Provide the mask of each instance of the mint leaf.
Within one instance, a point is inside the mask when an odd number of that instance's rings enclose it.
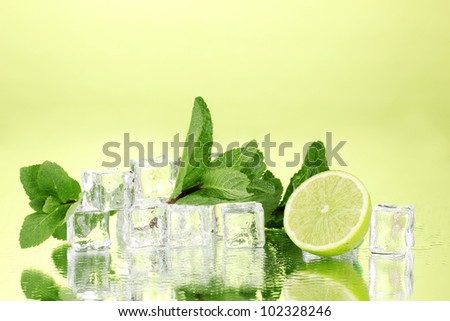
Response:
[[[67,221],[71,215],[75,213],[77,210],[79,206],[81,201],[77,201],[79,202],[72,203],[68,209],[67,210],[65,216],[65,221]]]
[[[211,169],[205,173],[202,178],[202,189],[207,190],[211,193],[219,198],[231,200],[236,200],[251,196],[252,195],[247,192],[247,188],[250,182],[246,175],[235,170],[228,168]]]
[[[40,196],[33,199],[29,202],[30,207],[37,212],[42,212],[42,210],[47,198],[46,196]]]
[[[59,199],[53,196],[48,196],[42,208],[42,211],[45,213],[52,213],[59,205],[60,207],[60,203]]]
[[[244,201],[249,201],[260,202],[264,208],[265,218],[266,222],[270,220],[270,217],[273,211],[278,207],[283,191],[283,187],[281,181],[273,175],[273,173],[269,170],[267,170],[261,179],[256,185],[254,180],[250,185],[248,191],[254,194]]]
[[[42,194],[56,197],[63,203],[70,201],[77,201],[81,190],[79,183],[75,180],[69,177],[67,173],[57,164],[52,162],[46,161],[40,167],[37,176],[37,183]]]
[[[306,180],[311,177],[321,172],[329,170],[327,162],[326,154],[326,150],[323,143],[320,141],[316,141],[310,145],[301,168],[298,172],[293,175],[287,188],[284,196],[282,201],[280,205],[283,207],[285,206],[290,196],[295,189]]]
[[[211,162],[211,168],[231,168],[241,172],[247,175],[250,180],[261,177],[266,169],[266,166],[262,152],[258,150],[258,145],[256,141],[252,140],[244,146],[240,148],[235,148],[227,151],[223,154]]]
[[[202,176],[210,162],[212,141],[212,125],[211,116],[206,104],[201,97],[197,97],[194,102],[190,124],[186,139],[186,143],[192,143],[189,145],[184,147],[181,162],[182,163],[179,169],[174,190],[171,197],[172,199],[176,199],[184,190],[191,188],[199,184]]]
[[[40,165],[33,165],[26,167],[22,167],[20,170],[20,180],[22,184],[24,189],[30,200],[33,200],[41,196],[41,192],[40,188],[37,183],[37,178],[40,167]]]
[[[66,239],[67,241],[67,225],[64,221],[64,223],[58,226],[53,233],[52,236],[53,237],[56,239],[65,241]]]
[[[233,202],[235,201],[226,200],[219,198],[220,196],[216,194],[212,191],[204,190],[199,190],[197,191],[185,196],[186,197],[180,198],[177,202],[177,204],[184,205],[214,205],[216,204],[229,202]]]
[[[65,214],[70,205],[62,205],[49,214],[41,213],[34,213],[29,215],[25,217],[20,233],[19,239],[21,248],[27,248],[35,246],[40,244],[50,237],[61,223],[63,223]]]

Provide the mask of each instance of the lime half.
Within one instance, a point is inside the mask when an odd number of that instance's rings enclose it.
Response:
[[[285,207],[284,220],[284,226],[287,233],[293,242],[303,250],[317,255],[330,256],[340,255],[354,248],[361,242],[368,230],[370,221],[371,207],[369,194],[361,182],[353,175],[340,171],[326,171],[309,178],[296,189],[290,197]]]

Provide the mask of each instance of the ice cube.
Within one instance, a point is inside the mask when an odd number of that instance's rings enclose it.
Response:
[[[136,202],[141,203],[145,205],[148,202],[153,203],[155,199],[167,200],[172,193],[174,186],[178,169],[178,162],[172,161],[168,161],[167,157],[162,156],[155,159],[149,159],[131,160],[131,168],[136,176]]]
[[[125,238],[127,244],[131,247],[158,246],[162,246],[166,245],[167,237],[167,223],[166,206],[161,203],[155,203],[152,205],[144,206],[138,205],[129,210],[125,210],[126,231],[127,235]]]
[[[83,211],[80,207],[74,214],[70,216],[67,222],[67,240],[75,251],[98,250],[109,248],[111,244],[109,232],[109,220],[110,212],[91,211]]]
[[[250,202],[245,203],[225,203],[220,205],[220,209],[223,223],[223,234],[224,244],[228,248],[263,247],[265,243],[264,224],[264,211],[262,206],[260,203]]]
[[[213,206],[201,206],[181,205],[171,204],[167,206],[168,220],[168,235],[170,246],[185,246],[210,245],[213,227],[212,220],[212,216]]]
[[[385,254],[404,254],[412,248],[414,244],[414,206],[409,206],[378,205],[373,208],[372,212],[370,234],[370,243],[369,248],[372,253]]]
[[[67,253],[68,263],[68,283],[78,299],[83,300],[105,300],[110,294],[110,289],[109,274],[111,261],[109,251],[83,252],[77,252],[70,248]]]
[[[404,300],[409,298],[413,291],[413,285],[414,281],[413,272],[414,258],[413,253],[409,252],[406,255],[394,256],[387,255],[371,254],[370,259],[369,274],[369,292],[371,300]]]
[[[128,171],[110,170],[95,171],[91,170],[86,170],[81,172],[81,183],[84,194],[82,203],[84,208],[88,210],[96,210],[105,211],[126,209],[132,206],[134,199],[134,174]]]

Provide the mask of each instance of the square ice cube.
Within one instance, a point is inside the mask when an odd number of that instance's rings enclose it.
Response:
[[[414,258],[413,253],[409,252],[405,255],[399,256],[393,256],[374,254],[370,255],[369,272],[369,292],[371,300],[404,300],[410,297],[413,291],[413,285],[414,281],[413,272]]]
[[[186,246],[209,245],[211,241],[211,232],[213,228],[211,220],[212,214],[211,216],[212,206],[202,206],[180,205],[172,204],[167,206],[168,220],[168,237],[170,245],[175,246]]]
[[[265,243],[264,222],[264,211],[261,203],[249,202],[247,203],[225,203],[220,205],[221,209],[223,225],[223,232],[224,244],[228,248],[263,247]]]
[[[156,203],[151,206],[144,206],[138,205],[129,210],[126,211],[126,225],[127,230],[125,231],[128,235],[126,237],[127,244],[131,247],[158,246],[163,246],[166,244],[167,236],[167,225],[166,206],[161,203]]]
[[[109,251],[83,252],[77,252],[70,248],[67,253],[68,265],[68,282],[70,287],[76,295],[77,299],[84,300],[103,300],[107,298],[111,291],[110,290],[109,274],[111,261]]]
[[[369,248],[372,253],[385,254],[403,254],[410,250],[414,244],[414,206],[409,206],[378,205],[373,208],[372,212],[370,234],[370,243]]]
[[[71,215],[67,222],[67,240],[75,251],[98,250],[109,248],[111,244],[109,232],[109,220],[110,212],[91,211],[83,211],[82,209],[78,209],[73,215]]]
[[[90,210],[96,210],[105,211],[126,209],[133,205],[134,197],[134,174],[128,171],[110,170],[94,171],[90,170],[86,170],[81,172],[81,185],[84,193],[83,198],[83,208]]]
[[[144,204],[147,202],[153,203],[155,199],[167,200],[172,194],[178,170],[178,162],[172,161],[168,161],[167,157],[162,156],[154,159],[149,159],[131,160],[131,168],[136,177],[136,201]]]

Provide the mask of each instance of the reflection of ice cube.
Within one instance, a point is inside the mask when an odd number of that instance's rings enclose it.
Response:
[[[145,207],[141,206],[136,206],[131,209],[126,211],[125,218],[127,231],[124,231],[128,234],[125,238],[128,244],[132,247],[155,246],[162,246],[166,244],[167,236],[167,224],[166,207],[162,204],[155,204],[152,206]]]
[[[240,288],[251,288],[253,289],[262,287],[264,283],[264,260],[265,254],[263,249],[259,248],[247,248],[245,249],[226,249],[223,254],[222,268],[224,285],[225,287]]]
[[[87,210],[98,210],[103,211],[127,209],[133,204],[134,198],[134,174],[131,172],[127,172],[115,170],[107,170],[99,171],[85,170],[87,171],[82,171],[81,180],[82,189],[84,193],[83,198],[83,208]]]
[[[109,224],[109,212],[87,211],[77,211],[67,220],[67,239],[74,250],[78,251],[91,250],[89,249],[98,250],[104,249],[110,247]]]
[[[152,203],[156,199],[160,199],[167,200],[172,193],[174,186],[178,169],[178,163],[173,161],[168,161],[167,157],[162,156],[155,159],[149,159],[131,160],[131,168],[136,176],[136,201],[144,205],[148,202]]]
[[[319,256],[302,250],[302,254],[303,260],[306,263],[323,260],[326,259],[340,260],[345,261],[350,263],[354,263],[358,262],[358,248],[356,248],[352,250],[340,255],[328,257]]]
[[[197,284],[207,284],[211,280],[215,265],[214,254],[210,246],[203,246],[201,247],[187,247],[171,248],[169,252],[170,267],[169,268],[169,277],[173,280],[175,287]]]
[[[168,235],[169,241],[172,246],[186,246],[209,245],[211,241],[211,232],[213,228],[211,220],[212,216],[210,212],[214,209],[210,206],[176,205],[172,204],[167,206],[168,222]]]
[[[372,253],[387,254],[405,254],[414,244],[414,236],[413,232],[414,224],[414,207],[410,206],[400,207],[388,205],[378,205],[373,208],[371,221],[370,240],[369,248]]]
[[[231,248],[259,247],[263,247],[265,242],[264,225],[264,211],[260,203],[248,202],[250,203],[229,203],[221,204],[220,208],[222,216],[223,226],[224,243],[226,247]]]
[[[392,256],[373,254],[370,257],[370,285],[369,289],[371,300],[401,300],[408,299],[411,295],[413,291],[413,272],[414,258],[413,253],[410,252],[405,255],[396,256]]]
[[[107,298],[110,293],[109,273],[110,265],[110,255],[108,251],[84,252],[77,252],[69,249],[67,253],[68,259],[68,281],[69,285],[79,300],[103,300]]]

